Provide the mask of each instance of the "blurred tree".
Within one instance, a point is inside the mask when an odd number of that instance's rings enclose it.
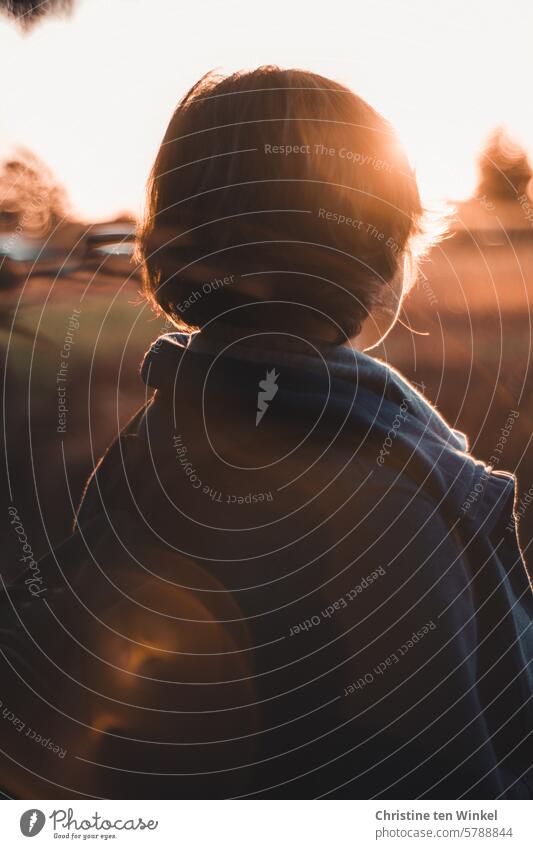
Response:
[[[0,229],[14,231],[17,227],[29,237],[41,236],[48,232],[57,222],[65,217],[67,206],[66,193],[47,166],[33,153],[23,148],[19,148],[14,157],[4,162],[0,167]]]
[[[503,128],[497,127],[489,137],[485,146],[478,159],[479,175],[479,180],[476,192],[477,197],[512,200],[526,193],[533,173],[526,151],[518,144],[511,139]]]
[[[67,14],[72,10],[75,0],[0,0],[0,10],[2,10],[9,16],[16,19],[23,29],[28,29],[42,18],[51,14]]]

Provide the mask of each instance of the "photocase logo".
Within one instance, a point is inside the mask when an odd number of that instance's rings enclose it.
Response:
[[[23,835],[27,837],[32,837],[40,833],[45,824],[46,818],[44,813],[38,809],[30,809],[23,813],[20,819],[20,829]]]
[[[258,425],[268,408],[269,404],[275,396],[279,388],[276,382],[279,376],[273,367],[273,369],[267,371],[265,379],[259,381],[259,389],[257,401],[256,427]]]

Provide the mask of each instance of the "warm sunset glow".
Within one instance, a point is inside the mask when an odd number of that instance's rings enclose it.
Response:
[[[332,7],[310,2],[274,0],[266,5],[235,0],[223,3],[211,0],[186,5],[169,0],[79,0],[74,15],[66,20],[48,19],[26,35],[5,19],[0,19],[0,66],[4,82],[0,120],[0,145],[23,144],[41,155],[65,185],[77,212],[88,218],[106,217],[125,209],[139,212],[146,175],[173,107],[190,85],[207,70],[216,66],[228,71],[268,63],[305,67],[348,84],[391,119],[399,131],[416,166],[426,201],[467,196],[475,184],[475,155],[491,128],[501,123],[529,149],[533,148],[533,114],[523,97],[523,84],[529,84],[533,63],[530,41],[533,8],[527,0],[517,0],[509,6],[454,0],[438,7],[423,0],[360,2],[340,0]]]

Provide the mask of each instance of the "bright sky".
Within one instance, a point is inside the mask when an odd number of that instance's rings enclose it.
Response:
[[[533,3],[529,0],[447,0],[443,2],[423,0],[268,0],[79,0],[75,14],[67,20],[49,20],[24,36],[14,24],[0,18],[0,77],[3,81],[0,112],[0,150],[13,143],[25,144],[45,160],[66,187],[76,211],[85,218],[106,218],[121,210],[141,211],[144,181],[175,103],[197,78],[213,66],[228,71],[269,63],[305,67],[349,85],[393,122],[398,129],[418,173],[426,201],[466,197],[475,185],[475,155],[487,134],[497,124],[505,124],[513,136],[533,151],[533,110],[529,102],[533,75]]]

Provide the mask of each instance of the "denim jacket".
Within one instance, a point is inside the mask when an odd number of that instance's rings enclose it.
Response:
[[[50,729],[80,755],[68,777],[80,792],[112,795],[118,778],[121,796],[336,798],[531,798],[532,595],[513,520],[515,485],[512,475],[488,468],[469,454],[466,437],[451,428],[418,391],[389,366],[350,348],[320,347],[284,334],[252,333],[218,338],[174,333],[158,338],[144,359],[140,375],[153,395],[107,451],[89,480],[72,536],[40,565],[48,593],[33,598],[22,579],[7,590],[4,656],[13,683],[19,658],[35,693],[36,712],[49,702]],[[70,714],[53,719],[53,689],[62,686]],[[37,665],[35,642],[48,650]]]

